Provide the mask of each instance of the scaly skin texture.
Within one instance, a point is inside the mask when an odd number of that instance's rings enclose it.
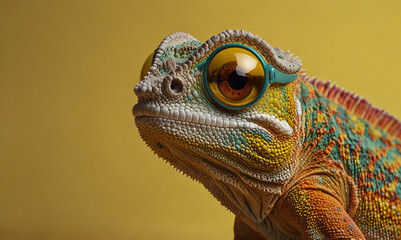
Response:
[[[336,86],[307,76],[298,60],[280,49],[272,47],[259,37],[248,32],[227,30],[202,43],[186,33],[174,33],[165,38],[144,66],[141,82],[134,88],[139,101],[133,110],[136,124],[143,139],[157,154],[183,173],[200,182],[226,207],[236,215],[235,228],[235,239],[401,239],[401,151],[401,125],[399,121],[383,111],[373,107],[365,100]],[[298,74],[298,79],[289,83],[274,83],[269,85],[260,100],[245,109],[228,110],[214,102],[205,89],[203,75],[208,57],[216,48],[229,43],[240,43],[253,49],[262,55],[265,61],[283,73]]]

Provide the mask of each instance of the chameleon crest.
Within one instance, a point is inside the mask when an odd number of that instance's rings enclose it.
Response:
[[[226,30],[201,43],[189,34],[179,32],[168,35],[146,61],[142,69],[141,80],[134,90],[139,102],[132,108],[136,124],[143,139],[153,151],[183,173],[200,182],[226,207],[236,215],[235,228],[235,239],[401,239],[401,208],[399,179],[401,175],[401,125],[399,121],[387,113],[372,106],[365,100],[334,85],[309,78],[301,67],[300,61],[289,53],[273,47],[257,36],[246,31]]]

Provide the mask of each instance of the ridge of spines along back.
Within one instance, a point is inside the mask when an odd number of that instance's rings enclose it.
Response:
[[[322,95],[338,104],[354,114],[386,132],[391,135],[401,139],[401,122],[397,118],[383,110],[379,108],[372,105],[369,101],[362,97],[343,88],[338,87],[335,83],[331,83],[329,80],[325,82],[315,77],[310,78],[306,73],[303,68],[300,72],[301,80],[313,84],[319,91]]]

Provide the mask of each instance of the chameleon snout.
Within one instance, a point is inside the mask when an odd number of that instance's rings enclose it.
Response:
[[[138,99],[143,99],[152,100],[160,98],[175,99],[183,95],[185,91],[185,83],[181,76],[175,75],[169,75],[165,76],[162,80],[156,79],[152,79],[152,77],[146,78],[140,82],[135,86],[134,91]]]

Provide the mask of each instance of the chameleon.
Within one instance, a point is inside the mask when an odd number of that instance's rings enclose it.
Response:
[[[401,239],[401,122],[393,116],[374,106],[367,100],[330,82],[310,77],[302,67],[301,60],[290,52],[273,47],[255,34],[242,30],[229,29],[211,37],[203,43],[187,33],[177,32],[167,36],[145,62],[142,68],[140,82],[133,88],[139,102],[132,109],[140,136],[155,153],[185,175],[199,182],[225,207],[235,215],[234,239]]]

